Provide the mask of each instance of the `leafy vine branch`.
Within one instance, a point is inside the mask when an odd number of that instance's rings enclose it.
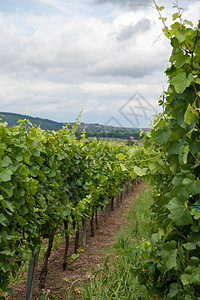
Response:
[[[142,268],[138,267],[138,272],[141,277],[141,283],[148,287],[151,296],[157,295],[162,299],[188,299],[193,300],[200,299],[200,280],[199,267],[200,263],[199,252],[199,242],[196,238],[200,233],[200,212],[188,208],[188,203],[195,207],[200,207],[200,179],[199,175],[200,153],[199,143],[200,139],[200,120],[199,116],[200,110],[200,36],[200,23],[196,28],[190,21],[182,19],[182,9],[178,7],[178,0],[173,7],[179,10],[172,15],[173,23],[169,28],[166,24],[166,19],[160,14],[165,7],[156,5],[156,0],[153,1],[164,26],[163,32],[170,41],[172,48],[172,53],[169,60],[170,65],[165,72],[168,77],[169,86],[159,104],[163,106],[163,113],[157,115],[152,129],[144,143],[144,153],[148,153],[148,149],[164,155],[156,160],[155,165],[151,159],[142,162],[148,170],[143,178],[148,178],[155,188],[154,203],[152,207],[152,233],[151,242],[153,246],[143,250],[145,259],[142,263]],[[150,271],[149,276],[144,278],[141,272],[145,269]]]

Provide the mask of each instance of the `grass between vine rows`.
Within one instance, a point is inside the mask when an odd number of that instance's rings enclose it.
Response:
[[[88,273],[86,279],[77,280],[65,291],[65,299],[101,299],[130,300],[143,299],[147,300],[150,299],[146,289],[138,284],[134,274],[134,266],[137,265],[141,258],[140,251],[140,245],[143,240],[149,238],[150,234],[150,227],[147,225],[150,220],[150,207],[153,201],[152,196],[153,188],[147,185],[144,189],[134,200],[128,213],[127,214],[128,218],[127,222],[116,236],[113,246],[109,249],[104,258],[103,263],[94,270]]]

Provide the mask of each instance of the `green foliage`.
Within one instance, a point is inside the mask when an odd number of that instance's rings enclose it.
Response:
[[[152,234],[151,239],[144,241],[141,246],[143,250],[143,261],[136,271],[141,283],[148,287],[151,296],[157,294],[158,298],[173,299],[200,299],[200,271],[199,267],[200,239],[200,228],[199,224],[200,214],[200,91],[200,27],[191,28],[192,23],[181,19],[181,8],[177,13],[173,14],[174,22],[169,29],[165,24],[165,20],[161,19],[165,26],[163,31],[171,43],[173,50],[169,60],[171,64],[166,71],[169,81],[168,90],[164,92],[163,100],[159,102],[164,108],[164,112],[156,117],[152,131],[148,133],[148,139],[144,139],[144,148],[137,152],[134,148],[133,155],[129,152],[130,157],[134,158],[135,162],[133,170],[135,176],[139,175],[148,180],[155,186],[154,197],[154,203],[152,207]],[[141,162],[138,169],[136,161]]]
[[[6,123],[0,123],[0,240],[0,290],[6,290],[9,283],[10,275],[14,277],[22,264],[31,259],[32,255],[40,249],[42,238],[49,238],[62,227],[64,220],[73,223],[91,216],[94,210],[103,208],[111,198],[117,196],[121,189],[121,185],[130,179],[128,172],[124,165],[123,170],[116,156],[122,151],[121,146],[99,142],[95,139],[91,142],[86,141],[83,132],[81,140],[77,141],[75,135],[78,125],[74,127],[71,131],[66,127],[58,131],[45,131],[32,125],[29,121],[20,120],[18,127],[8,128]],[[125,157],[129,148],[124,145],[123,153]]]

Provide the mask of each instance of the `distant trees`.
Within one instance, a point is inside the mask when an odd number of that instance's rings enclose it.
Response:
[[[85,135],[86,135],[87,139],[88,137],[105,138],[116,138],[128,140],[141,140],[142,138],[142,136],[140,136],[140,132],[138,130],[138,132],[122,130],[114,130],[109,132],[107,131],[86,131]],[[77,131],[76,134],[77,138],[81,137],[82,132],[81,131]]]

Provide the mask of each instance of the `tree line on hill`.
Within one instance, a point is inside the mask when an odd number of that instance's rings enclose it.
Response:
[[[107,131],[88,131],[86,130],[85,134],[88,139],[88,137],[105,138],[116,138],[128,140],[140,140],[142,139],[142,135],[141,137],[140,134],[139,129],[138,132],[130,131],[128,131],[124,129],[124,130]],[[82,132],[81,131],[77,131],[76,134],[77,138],[80,138],[82,134]]]
[[[86,137],[109,138],[116,138],[130,140],[139,140],[143,138],[140,135],[140,129],[130,128],[123,128],[108,126],[101,125],[97,123],[91,124],[80,123],[79,127],[76,133],[77,138],[80,138],[84,128],[85,130]],[[13,127],[18,125],[18,120],[22,120],[27,119],[35,126],[40,126],[41,129],[46,130],[51,130],[49,131],[56,130],[54,131],[61,130],[66,124],[70,130],[76,123],[65,123],[57,122],[47,119],[45,119],[19,114],[3,112],[0,112],[0,117],[3,121],[8,123],[8,127]]]

